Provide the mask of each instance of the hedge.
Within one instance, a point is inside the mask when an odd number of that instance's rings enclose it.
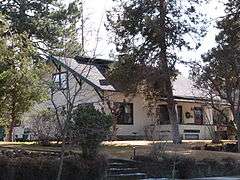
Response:
[[[4,155],[0,155],[0,180],[52,180],[56,179],[59,163],[59,158],[55,157],[46,156],[32,157],[25,156],[15,157],[11,157]],[[107,164],[106,160],[103,156],[99,156],[92,160],[88,160],[84,159],[79,156],[75,156],[71,156],[65,157],[64,162],[62,176],[62,180],[90,180],[88,179],[94,180],[98,180],[103,178],[105,170]]]
[[[161,159],[157,160],[152,158],[148,156],[138,156],[134,159],[138,161],[139,169],[147,173],[148,177],[152,177],[172,178],[173,174],[174,165],[175,163],[175,167],[174,174],[175,178],[185,179],[201,177],[228,176],[240,176],[240,162],[237,160],[229,158],[220,160],[209,159],[197,160],[192,158],[181,156],[173,157],[175,156],[165,156]]]

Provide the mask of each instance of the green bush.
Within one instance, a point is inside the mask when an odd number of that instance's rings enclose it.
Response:
[[[71,128],[74,142],[78,143],[82,149],[82,153],[83,157],[88,158],[93,158],[97,155],[98,151],[98,148],[100,144],[110,133],[110,128],[112,125],[112,117],[95,109],[93,106],[89,106],[85,107],[79,106],[73,113],[73,121],[71,125]]]

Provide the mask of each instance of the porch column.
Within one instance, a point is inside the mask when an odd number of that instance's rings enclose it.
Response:
[[[179,117],[178,106],[176,102],[175,107],[176,112],[177,116],[177,120],[179,126],[180,124],[180,118]]]
[[[204,115],[204,120],[203,124],[211,124],[212,126],[213,122],[213,112],[211,107],[210,106],[206,106],[205,108],[204,106],[205,117]]]

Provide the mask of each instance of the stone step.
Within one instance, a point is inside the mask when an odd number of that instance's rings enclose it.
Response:
[[[127,159],[113,158],[107,160],[109,161],[107,162],[112,163],[120,163],[133,164],[138,163],[136,161],[128,159]]]
[[[139,169],[137,168],[138,162],[137,162],[133,160],[127,159],[111,158],[113,159],[108,159],[108,163],[107,176],[106,180],[137,180],[147,178],[147,176],[145,173],[139,172]]]
[[[107,171],[109,175],[119,174],[123,174],[136,173],[138,172],[138,168],[109,168]]]
[[[136,167],[136,165],[132,163],[128,164],[130,163],[115,162],[110,162],[112,163],[108,163],[108,167],[111,168],[127,168]]]
[[[145,173],[126,173],[128,174],[123,174],[109,175],[107,178],[107,180],[139,180],[147,177]]]

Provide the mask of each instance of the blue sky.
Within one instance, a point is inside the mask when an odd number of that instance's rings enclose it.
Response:
[[[112,0],[83,0],[84,6],[84,16],[87,17],[86,25],[85,30],[85,48],[88,52],[88,55],[91,56],[93,55],[93,51],[96,49],[96,56],[100,58],[109,58],[109,54],[112,49],[114,49],[114,45],[109,42],[109,33],[105,30],[104,23],[106,20],[106,11],[111,9],[112,5]],[[205,53],[210,49],[215,46],[215,35],[219,32],[215,27],[215,21],[212,22],[208,29],[207,28],[208,33],[206,37],[202,41],[202,46],[197,50],[189,52],[182,52],[181,55],[185,60],[190,57],[195,60],[196,59],[200,59],[201,54]],[[210,18],[215,19],[224,15],[224,7],[223,2],[226,0],[209,0],[209,3],[205,6],[201,7],[204,11]],[[181,71],[184,76],[188,76],[188,68],[183,65],[178,65],[178,69]],[[99,28],[99,42],[96,48],[96,32]],[[64,0],[68,2],[72,0]],[[103,21],[101,22],[102,17]]]

